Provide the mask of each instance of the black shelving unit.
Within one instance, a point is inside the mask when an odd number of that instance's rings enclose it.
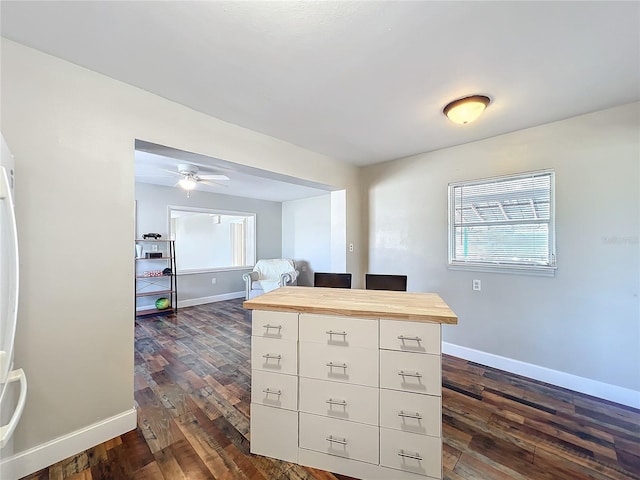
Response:
[[[158,240],[138,239],[134,241],[136,246],[135,271],[135,317],[143,317],[173,314],[177,312],[177,282],[176,267],[175,240]],[[170,305],[166,308],[156,308],[156,302],[161,298],[167,298]],[[157,272],[162,272],[169,268],[171,272],[167,274],[156,275]]]

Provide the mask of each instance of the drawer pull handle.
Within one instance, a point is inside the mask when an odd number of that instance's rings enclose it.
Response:
[[[403,335],[399,335],[397,338],[403,341],[408,340],[418,342],[418,343],[422,341],[422,338],[418,336],[416,336],[412,337]]]
[[[398,372],[398,375],[404,377],[412,377],[421,378],[422,376],[423,375],[419,372],[411,372],[402,370]]]
[[[337,400],[330,398],[326,401],[327,404],[334,405],[347,406],[347,404],[346,400]]]
[[[335,367],[338,368],[346,369],[348,364],[344,363],[329,362],[325,365],[331,368]]]
[[[409,458],[421,461],[423,460],[422,456],[418,453],[412,453],[406,452],[402,449],[398,451],[398,456],[403,457]]]
[[[344,331],[339,331],[329,330],[325,332],[330,336],[335,335],[342,336],[346,336],[348,332]]]
[[[282,325],[276,325],[267,324],[263,325],[263,327],[268,330],[271,329],[278,329],[278,330],[282,329]]]
[[[331,435],[325,438],[329,442],[334,443],[338,443],[342,445],[347,445],[347,440],[348,439],[344,438],[335,437]]]
[[[277,390],[273,389],[267,388],[262,391],[268,395],[270,394],[274,394],[280,396],[281,394],[281,390]]]
[[[405,412],[401,410],[398,414],[399,417],[407,418],[411,418],[420,420],[423,418],[418,412],[414,413],[411,413]]]
[[[263,358],[268,359],[266,360],[273,359],[281,360],[282,356],[280,355],[275,355],[267,353],[268,354],[263,355]]]

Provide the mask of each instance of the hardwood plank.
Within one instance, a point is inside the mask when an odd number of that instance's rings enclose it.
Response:
[[[147,465],[155,461],[152,452],[141,431],[136,429],[121,436],[123,441],[122,446],[122,451],[123,461],[127,462],[129,471],[136,472],[142,469]]]
[[[528,478],[517,475],[515,472],[510,472],[506,473],[499,470],[477,458],[467,453],[463,453],[456,465],[453,471],[460,478],[467,480],[485,480],[489,479],[494,480],[525,480]]]
[[[465,480],[465,477],[463,477],[452,471],[448,470],[444,470],[443,473],[443,480]]]
[[[184,437],[173,442],[169,447],[172,453],[187,479],[192,480],[202,480],[215,478],[210,472],[202,460],[194,450],[189,442]]]
[[[292,467],[290,463],[278,461],[259,455],[248,455],[247,458],[252,466],[267,480],[285,478],[285,472]]]
[[[546,434],[547,439],[555,438],[567,445],[573,445],[578,450],[585,452],[590,452],[590,457],[596,457],[605,458],[615,462],[616,460],[616,454],[613,443],[602,440],[586,432],[584,428],[578,428],[577,425],[568,425],[556,422],[543,422],[532,419],[526,419],[526,424],[532,427],[539,432]]]
[[[640,441],[632,441],[627,439],[621,438],[616,437],[614,441],[616,451],[620,451],[632,454],[636,456],[640,457]]]
[[[221,416],[222,414],[219,409],[206,400],[208,399],[199,392],[194,392],[187,397],[186,401],[188,405],[193,405],[190,409],[190,411],[195,411],[193,410],[198,409],[204,413],[209,419],[209,420],[213,420]]]
[[[176,460],[173,454],[169,448],[166,448],[154,453],[154,457],[156,460],[159,469],[163,475],[168,480],[186,480],[187,478],[182,469]]]
[[[106,461],[100,462],[91,467],[91,474],[93,479],[126,480],[128,477],[126,471],[126,466],[119,462],[123,459],[116,454],[120,446],[115,447],[107,450],[108,457]]]
[[[55,464],[49,468],[49,479],[52,480],[62,480],[64,479],[63,472],[61,464],[63,462],[57,462],[59,463]]]
[[[619,450],[621,451],[617,451],[617,458],[618,462],[622,468],[622,470],[633,472],[640,472],[640,456],[634,454],[623,450]]]
[[[136,396],[136,400],[141,404],[138,409],[138,426],[147,442],[152,453],[170,446],[174,440],[170,426],[172,422],[172,417],[153,394],[150,390],[147,392],[143,391],[145,395]]]
[[[150,388],[160,400],[163,406],[172,417],[178,417],[189,411],[189,407],[186,402],[187,394],[184,390],[174,383],[164,370],[152,374],[155,385]]]
[[[170,478],[166,478],[163,474],[158,465],[155,461],[146,465],[141,469],[135,473],[135,480],[173,480]]]
[[[464,432],[456,428],[445,421],[443,424],[443,445],[448,446],[458,452],[466,451],[473,437],[471,433]],[[457,456],[459,458],[460,454],[459,452]]]
[[[93,478],[91,472],[91,470],[87,469],[73,475],[69,477],[66,477],[70,480],[92,480]]]
[[[558,479],[585,479],[608,480],[630,480],[640,478],[637,474],[612,464],[607,465],[590,459],[569,455],[567,455],[565,451],[551,448],[546,445],[540,445],[536,452],[534,463],[543,470],[547,470],[556,474]]]
[[[176,420],[176,424],[181,430],[190,445],[214,478],[219,479],[235,478],[242,479],[247,478],[228,457],[224,451],[224,446],[230,443],[225,437],[223,446],[209,435],[192,412],[188,412]],[[208,422],[208,418],[204,421]]]
[[[443,470],[453,470],[460,457],[462,453],[461,451],[453,447],[447,443],[443,443]]]

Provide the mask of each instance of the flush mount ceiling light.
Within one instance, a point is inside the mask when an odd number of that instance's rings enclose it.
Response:
[[[472,95],[451,102],[444,107],[443,112],[452,122],[459,124],[467,124],[477,119],[483,112],[490,102],[490,98],[483,95]]]

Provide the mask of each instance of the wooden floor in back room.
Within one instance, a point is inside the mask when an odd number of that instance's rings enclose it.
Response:
[[[138,412],[138,428],[29,476],[29,480],[185,479],[348,480],[348,477],[249,454],[250,379],[250,313],[242,308],[242,300],[230,300],[212,304],[183,308],[175,316],[145,318],[135,321],[135,399]],[[492,479],[543,480],[581,480],[640,479],[640,411],[449,356],[443,354],[443,478],[450,480]]]

